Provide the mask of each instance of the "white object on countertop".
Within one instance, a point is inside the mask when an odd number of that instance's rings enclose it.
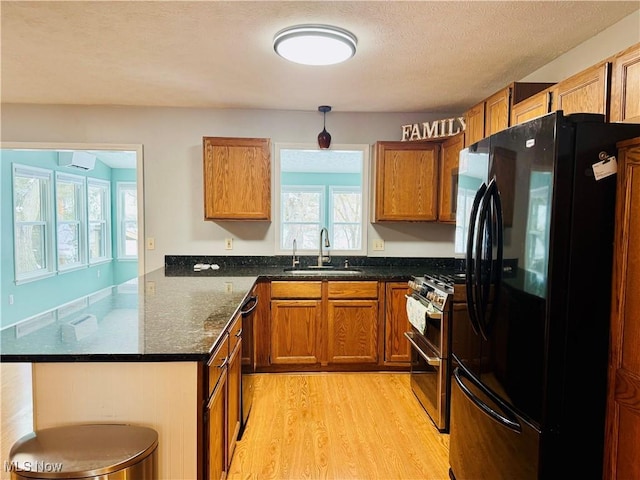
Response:
[[[193,268],[195,272],[196,271],[206,270],[210,268],[213,270],[217,270],[221,267],[217,264],[204,264],[201,263],[193,265],[195,266]]]

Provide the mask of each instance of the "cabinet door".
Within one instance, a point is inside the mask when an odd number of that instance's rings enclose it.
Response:
[[[552,90],[553,110],[562,110],[566,116],[573,113],[597,113],[605,115],[606,120],[607,109],[609,97],[609,68],[610,64],[607,62],[601,62],[569,78],[558,83]]]
[[[442,147],[440,156],[439,197],[439,203],[438,222],[443,223],[456,223],[456,203],[457,197],[458,175],[459,154],[463,147],[464,143],[464,134],[462,133],[448,139],[442,143]]]
[[[270,140],[257,138],[241,138],[203,137],[204,165],[204,201],[205,219],[212,220],[271,220],[271,183]]]
[[[218,480],[226,478],[227,466],[227,445],[225,436],[226,424],[226,405],[227,377],[226,372],[221,377],[216,386],[207,404],[207,455],[208,459],[207,464],[207,478],[210,480]]]
[[[438,157],[439,147],[438,143],[428,142],[377,142],[376,146],[375,167],[375,184],[374,221],[435,221],[437,217],[437,201]]]
[[[640,42],[615,56],[612,66],[611,111],[611,122],[623,122],[640,123]]]
[[[227,467],[230,466],[240,428],[241,422],[240,397],[241,399],[241,361],[242,339],[240,338],[234,350],[231,354],[228,366],[227,382],[228,386],[227,417]]]
[[[405,363],[409,365],[411,358],[411,354],[410,345],[403,333],[410,331],[411,326],[406,311],[406,298],[405,296],[408,292],[408,287],[406,282],[388,282],[385,287],[385,363]]]
[[[505,129],[509,127],[511,98],[511,88],[507,87],[493,95],[485,100],[484,136],[489,136]]]
[[[468,110],[465,114],[466,125],[465,136],[465,147],[475,143],[485,137],[485,105],[484,101]]]
[[[608,392],[606,426],[604,479],[640,479],[640,464],[637,460],[640,429],[640,298],[638,291],[640,287],[640,199],[640,137],[619,144],[618,191],[616,209],[613,286],[608,384]]]
[[[321,308],[322,302],[318,300],[271,300],[271,364],[316,364],[320,362],[320,344]]]
[[[511,116],[511,125],[515,125],[520,124],[537,117],[545,115],[551,111],[551,90],[545,90],[518,103],[513,106]]]
[[[342,363],[378,363],[378,300],[328,300],[328,360],[329,364]]]

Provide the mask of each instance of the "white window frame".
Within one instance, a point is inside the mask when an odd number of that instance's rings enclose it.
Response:
[[[75,210],[76,212],[76,219],[71,221],[67,220],[61,220],[58,214],[56,214],[56,254],[59,274],[88,266],[87,241],[87,220],[88,216],[86,207],[87,199],[87,184],[86,177],[57,171],[55,175],[56,191],[55,200],[57,205],[58,197],[58,188],[60,183],[69,183],[74,184],[77,188],[75,199],[77,203]],[[78,261],[62,266],[60,263],[60,253],[59,230],[62,225],[75,225],[78,231]]]
[[[107,262],[112,260],[111,216],[111,182],[94,178],[87,177],[87,252],[90,265]],[[102,219],[97,221],[90,218],[90,208],[89,191],[91,187],[100,188],[103,192],[103,198]],[[93,224],[101,225],[103,244],[103,251],[104,255],[94,258],[91,255],[90,235]]]
[[[56,271],[55,267],[54,242],[55,235],[54,231],[53,212],[54,199],[53,176],[53,170],[39,168],[15,163],[12,165],[12,186],[14,246],[14,278],[16,284],[21,284],[37,280],[55,275]],[[46,192],[42,199],[41,209],[43,210],[41,215],[42,219],[36,222],[21,222],[16,219],[15,211],[16,205],[16,196],[15,181],[17,176],[29,176],[46,181],[45,188]],[[19,261],[17,248],[19,226],[24,224],[39,225],[43,225],[45,238],[43,244],[44,250],[42,254],[44,259],[44,267],[35,271],[23,273],[18,273],[18,267]]]
[[[125,243],[126,242],[124,222],[128,220],[124,220],[124,203],[123,198],[124,192],[129,191],[137,192],[137,182],[117,182],[116,187],[117,195],[116,232],[117,242],[116,240],[117,258],[119,260],[138,260],[138,254],[134,255],[125,255],[126,250]],[[141,234],[139,218],[139,213],[138,213],[137,222],[138,237]],[[140,239],[138,239],[138,244],[140,244]],[[137,198],[138,203],[139,203],[139,198]],[[138,204],[138,211],[140,207]]]
[[[331,146],[331,150],[342,151],[348,150],[361,152],[362,156],[361,194],[362,198],[362,241],[360,250],[338,250],[330,247],[329,251],[332,255],[367,256],[369,214],[369,194],[370,184],[369,179],[371,146],[367,144],[336,144]],[[280,151],[292,149],[307,150],[320,150],[317,144],[302,143],[274,143],[274,179],[275,223],[275,255],[291,255],[291,249],[281,249],[281,234],[281,188],[280,179],[281,175],[280,156]],[[305,250],[299,249],[298,253],[304,255],[318,255],[316,250]],[[331,216],[327,211],[328,222]],[[321,225],[325,226],[329,229],[329,225]]]

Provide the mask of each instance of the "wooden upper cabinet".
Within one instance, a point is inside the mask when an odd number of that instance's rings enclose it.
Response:
[[[546,114],[551,112],[552,103],[551,96],[551,88],[548,88],[514,105],[511,112],[511,118],[510,125],[517,125],[532,119]]]
[[[610,65],[609,61],[603,61],[556,84],[552,90],[552,111],[561,110],[567,115],[574,113],[596,113],[605,115],[605,121],[608,121],[609,84],[610,70]]]
[[[376,143],[374,175],[374,186],[373,221],[435,221],[437,217],[438,159],[440,145],[436,142],[414,142],[382,141]]]
[[[493,134],[509,127],[509,122],[511,95],[511,88],[507,88],[503,89],[485,100],[485,119],[484,132],[485,136],[489,136]]]
[[[613,58],[612,67],[611,98],[610,121],[615,122],[623,122],[640,123],[640,42],[619,53]]]
[[[440,163],[438,215],[438,221],[442,223],[456,223],[456,208],[458,177],[459,154],[464,146],[464,132],[451,137],[441,144]]]
[[[484,138],[485,134],[485,102],[483,101],[473,107],[464,114],[466,124],[465,137],[465,146],[468,146]]]
[[[205,220],[271,220],[271,176],[270,139],[258,138],[203,137],[204,173],[204,200]]]
[[[618,143],[618,165],[615,228],[613,281],[611,314],[607,404],[605,435],[605,461],[603,478],[607,480],[640,479],[640,463],[638,459],[638,442],[640,431],[640,298],[638,291],[640,287],[640,206],[640,137]]]

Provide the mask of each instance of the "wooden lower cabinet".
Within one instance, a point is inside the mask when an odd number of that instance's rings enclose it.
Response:
[[[385,349],[384,360],[385,364],[404,364],[409,365],[411,360],[411,349],[404,333],[410,331],[411,326],[406,311],[406,298],[405,296],[408,292],[407,282],[387,282],[385,286]]]
[[[241,366],[242,339],[239,339],[233,351],[230,355],[228,366],[227,395],[228,395],[227,404],[227,448],[228,466],[230,466],[240,429],[241,421]]]
[[[316,282],[298,281],[271,281],[270,318],[255,330],[256,338],[267,335],[270,339],[268,343],[256,341],[257,371],[313,371],[406,369],[409,363],[385,363],[385,310],[384,306],[385,284],[377,281],[325,281]],[[406,316],[404,305],[401,313]]]
[[[343,363],[378,363],[378,299],[373,300],[351,299],[353,300],[328,300],[328,333],[327,337],[328,357],[328,364]]]
[[[205,376],[207,388],[206,408],[204,413],[206,460],[205,478],[209,480],[218,480],[226,478],[234,451],[241,423],[242,341],[241,317],[237,316],[232,322],[227,334],[211,356],[207,363]]]
[[[282,364],[312,365],[320,363],[320,328],[322,312],[320,300],[308,299],[290,300],[279,299],[271,301],[271,348],[270,363],[275,365]]]
[[[226,417],[225,417],[227,389],[227,378],[224,374],[219,381],[208,402],[205,414],[207,426],[207,476],[208,480],[218,480],[226,477],[227,469],[226,440],[225,442]]]
[[[608,384],[608,393],[605,438],[605,455],[604,478],[608,480],[640,478],[640,464],[638,460],[638,443],[640,436],[640,298],[638,294],[640,288],[640,235],[640,137],[618,143],[618,169],[613,284]]]

